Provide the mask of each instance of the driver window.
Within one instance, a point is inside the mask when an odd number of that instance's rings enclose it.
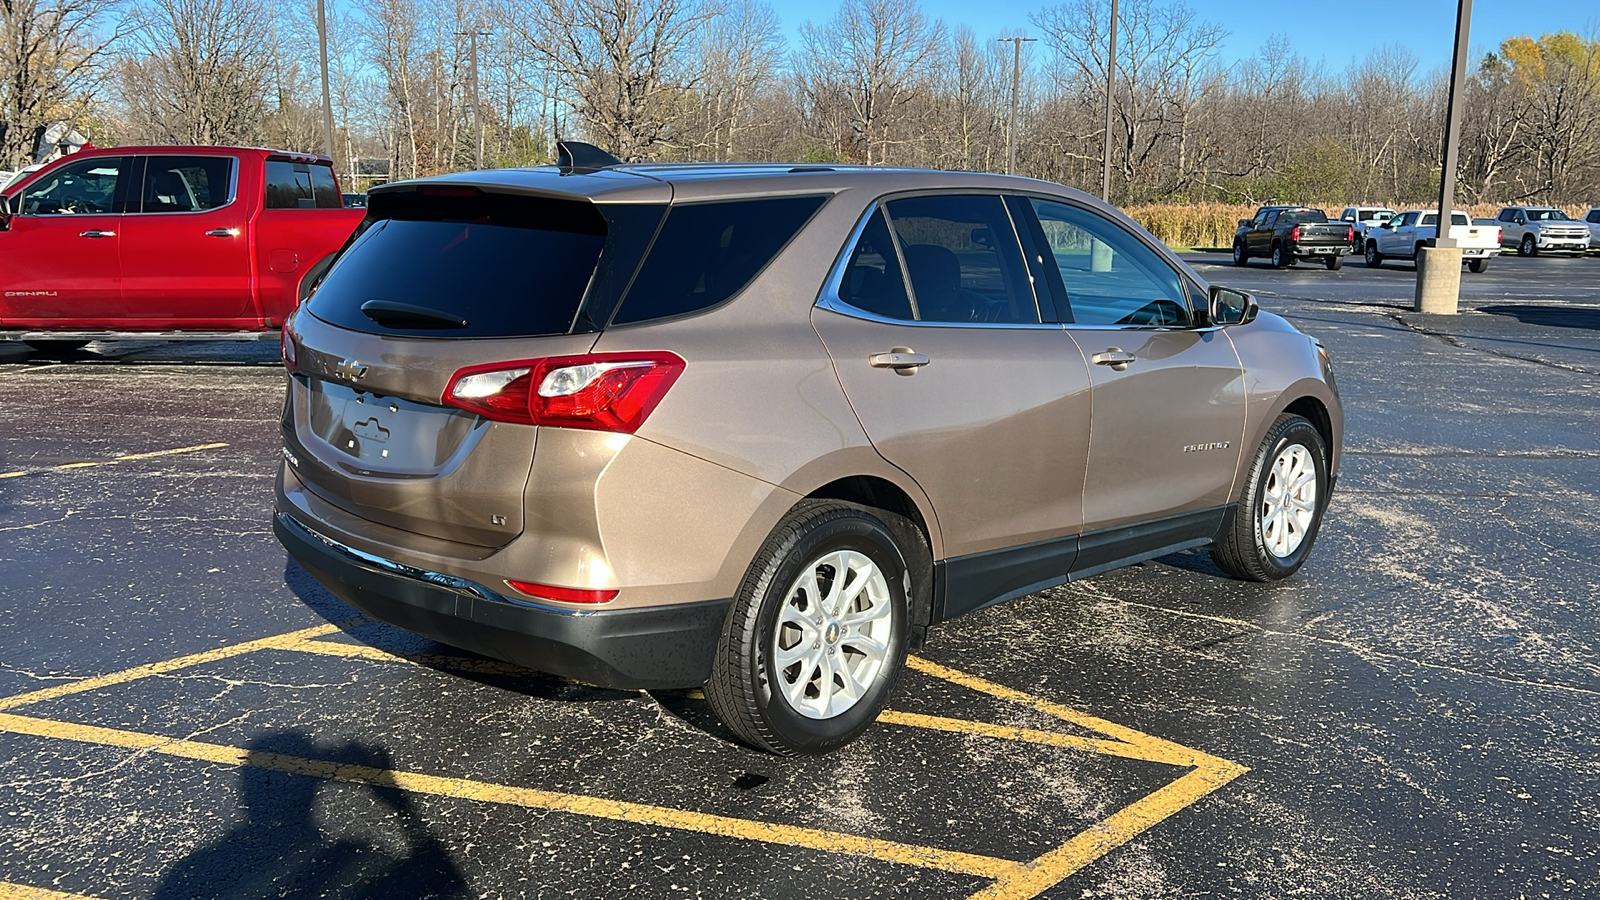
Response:
[[[1032,198],[1031,202],[1059,270],[1067,295],[1072,321],[1078,324],[1185,327],[1192,323],[1182,279],[1159,255],[1117,224],[1087,210],[1062,203]]]
[[[22,195],[19,211],[25,215],[104,214],[114,213],[113,205],[121,163],[121,158],[97,158],[72,163],[58,169],[32,184]]]

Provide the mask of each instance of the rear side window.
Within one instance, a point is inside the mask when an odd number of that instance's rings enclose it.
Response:
[[[146,158],[141,191],[142,204],[141,211],[146,213],[202,211],[222,207],[231,201],[234,161],[232,157],[212,156],[153,156]]]
[[[309,313],[337,325],[362,332],[443,337],[500,337],[566,334],[571,328],[607,241],[607,223],[591,202],[488,195],[453,202],[454,198],[413,202],[391,197],[374,197],[377,214],[391,216],[372,222],[323,279],[308,304]],[[408,320],[392,313],[374,316],[361,308],[375,301],[392,310],[398,305],[423,311],[434,318]]]
[[[738,293],[769,263],[826,200],[824,196],[805,196],[690,204],[672,207],[611,324],[632,324],[687,314],[715,307]]]
[[[265,165],[266,183],[265,207],[269,209],[342,209],[342,200],[336,187],[331,167],[324,165],[299,163],[270,159]]]

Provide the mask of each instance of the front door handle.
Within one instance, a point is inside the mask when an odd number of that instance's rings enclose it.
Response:
[[[1090,359],[1095,364],[1108,366],[1117,371],[1124,371],[1136,358],[1132,353],[1113,347],[1095,355]]]
[[[88,230],[80,233],[80,237],[91,238],[115,237],[115,231],[93,230]]]
[[[927,355],[915,352],[908,347],[895,347],[891,351],[874,354],[869,357],[869,362],[872,367],[893,369],[898,374],[908,376],[916,374],[920,367],[927,365],[932,361]]]
[[[238,230],[231,228],[217,228],[205,232],[205,236],[220,237],[234,237],[238,235]]]

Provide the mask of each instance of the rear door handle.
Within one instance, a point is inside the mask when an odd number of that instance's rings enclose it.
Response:
[[[1108,366],[1117,371],[1124,371],[1136,358],[1132,353],[1113,347],[1095,355],[1090,359],[1095,364]]]
[[[206,236],[219,237],[234,237],[238,235],[238,230],[231,228],[217,228],[205,232]]]
[[[115,231],[92,230],[88,230],[80,233],[80,237],[91,238],[115,237]]]
[[[891,351],[874,354],[869,357],[869,362],[872,367],[894,369],[897,374],[909,376],[916,374],[919,368],[928,364],[932,361],[927,355],[915,352],[907,347],[895,347]]]

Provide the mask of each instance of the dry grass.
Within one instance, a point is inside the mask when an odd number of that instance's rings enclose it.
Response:
[[[1171,246],[1201,248],[1230,247],[1239,220],[1253,217],[1256,206],[1216,203],[1194,204],[1148,204],[1124,208],[1125,212],[1159,239]],[[1457,204],[1474,218],[1495,216],[1501,207],[1501,203]],[[1385,205],[1398,210],[1432,207],[1437,201],[1386,203],[1380,202],[1367,205]],[[1341,202],[1313,205],[1335,216],[1347,203]],[[1567,213],[1575,218],[1581,218],[1585,208],[1563,207]]]

